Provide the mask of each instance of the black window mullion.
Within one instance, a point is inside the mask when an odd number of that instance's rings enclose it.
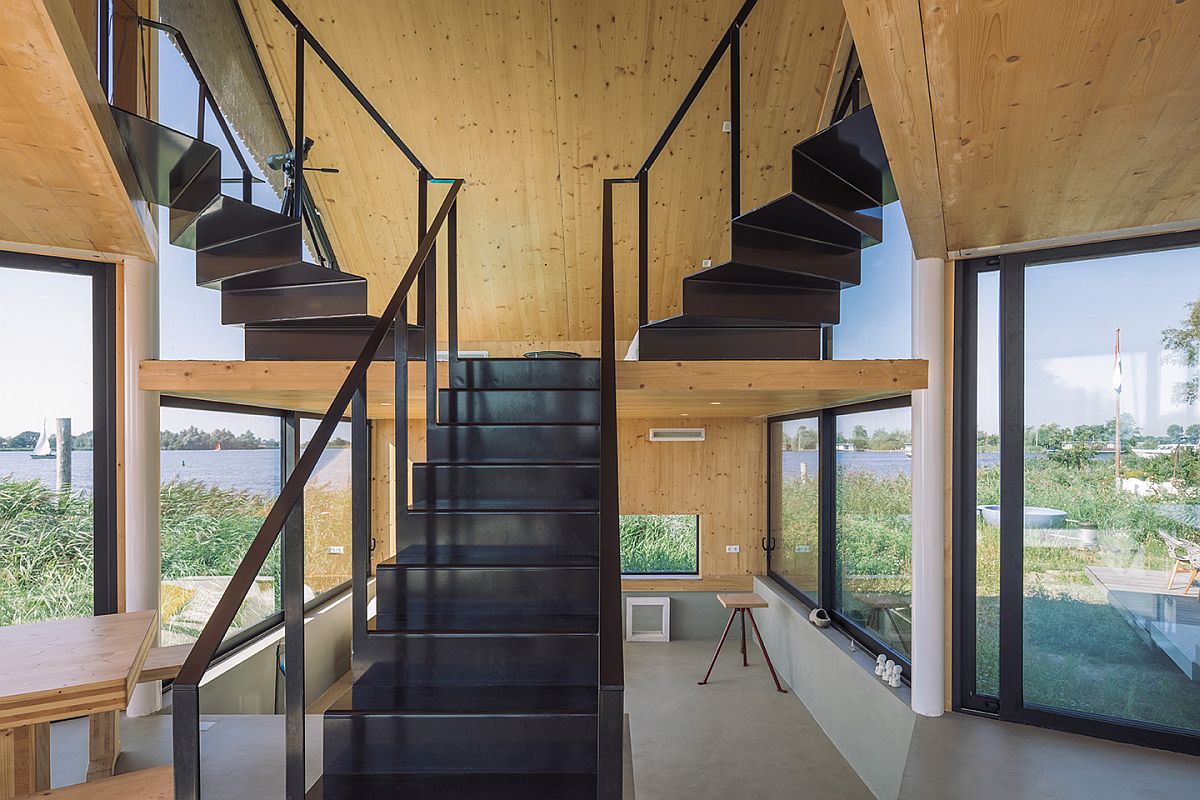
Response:
[[[831,613],[837,607],[836,548],[836,419],[832,412],[825,410],[820,413],[818,429],[819,537],[819,592],[820,604]]]
[[[93,267],[92,275],[93,317],[93,527],[93,613],[97,615],[116,613],[119,609],[117,500],[116,493],[116,394],[118,381],[116,351],[116,295],[115,266]]]
[[[1023,707],[1023,558],[1024,454],[1024,261],[1020,257],[1004,256],[1000,265],[1000,463],[1000,540],[999,683],[1000,687],[999,710],[1002,718],[1016,720],[1021,718]]]

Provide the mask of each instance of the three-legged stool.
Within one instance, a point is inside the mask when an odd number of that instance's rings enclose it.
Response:
[[[736,616],[741,614],[741,652],[744,666],[748,666],[746,639],[746,617],[749,616],[751,625],[777,690],[782,693],[787,693],[781,685],[768,654],[763,639],[754,619],[752,608],[768,608],[768,603],[755,593],[745,593],[743,594],[718,594],[717,598],[723,607],[731,610],[730,616],[705,677],[697,684],[706,685]]]

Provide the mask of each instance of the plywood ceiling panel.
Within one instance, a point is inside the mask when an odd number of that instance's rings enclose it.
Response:
[[[848,16],[890,154],[918,256],[1006,249],[1200,227],[1200,160],[1195,145],[1200,129],[1200,4],[1175,0],[897,0],[846,0]]]
[[[444,3],[336,2],[332,0],[294,0],[289,5],[435,174],[466,178],[460,209],[460,327],[463,341],[595,341],[598,332],[601,181],[634,174],[741,5],[740,0],[595,0],[450,0]],[[309,179],[344,268],[371,278],[371,303],[382,306],[416,244],[416,172],[311,54],[306,71],[306,133],[316,140],[311,165],[339,167],[337,175],[312,174]],[[749,208],[786,190],[789,148],[817,128],[845,18],[839,0],[760,0],[743,31],[743,207]],[[728,117],[728,68],[722,63],[651,174],[651,316],[677,314],[682,277],[728,255],[728,137],[720,128]],[[285,118],[293,113],[294,33],[269,0],[238,0]],[[619,336],[629,339],[636,325],[636,186],[616,188]]]
[[[12,0],[6,2],[0,28],[0,159],[0,247],[53,254],[100,258],[130,256],[152,259],[158,236],[147,204],[141,200],[134,177],[70,3],[65,0]]]

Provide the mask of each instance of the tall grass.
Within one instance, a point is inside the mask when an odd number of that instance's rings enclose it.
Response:
[[[697,533],[697,518],[692,515],[623,515],[620,520],[620,537],[621,569],[623,574],[693,574],[698,572]]]

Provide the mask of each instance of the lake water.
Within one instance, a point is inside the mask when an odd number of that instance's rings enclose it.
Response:
[[[195,481],[225,489],[243,490],[256,493],[274,495],[279,492],[280,453],[278,449],[256,450],[194,451],[172,450],[160,451],[161,479],[164,484],[173,480]],[[55,485],[56,463],[55,459],[33,460],[27,451],[19,452],[0,452],[0,479],[10,476],[22,480],[36,478],[52,489]],[[329,449],[322,454],[310,484],[349,485],[351,474],[351,449]],[[92,451],[75,451],[72,455],[72,477],[73,491],[90,493],[92,489]]]
[[[899,474],[911,478],[912,470],[912,459],[900,451],[867,451],[855,452],[847,451],[837,453],[839,467],[852,471],[867,472],[877,477],[889,477]],[[817,467],[817,451],[784,451],[782,465],[783,477],[794,479],[799,478],[802,464],[807,466],[808,475],[815,475]],[[977,467],[996,466],[999,462],[999,453],[991,452],[977,454]]]

